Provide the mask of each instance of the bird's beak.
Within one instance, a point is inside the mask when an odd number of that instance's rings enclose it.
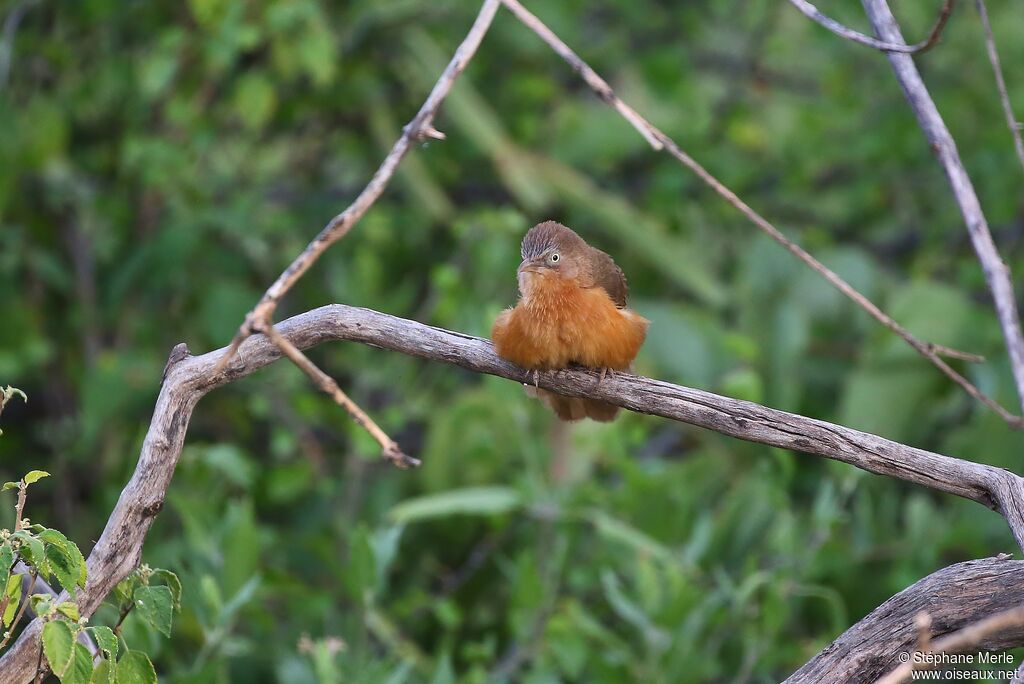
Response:
[[[517,270],[517,274],[522,274],[528,272],[535,272],[538,270],[537,265],[535,261],[530,259],[524,259],[519,266]]]

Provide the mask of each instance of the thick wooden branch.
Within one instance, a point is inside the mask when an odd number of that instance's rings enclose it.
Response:
[[[1024,545],[1024,479],[1006,470],[930,452],[832,423],[649,378],[619,372],[598,384],[599,373],[585,369],[539,373],[539,387],[569,395],[593,397],[636,411],[703,427],[729,436],[842,461],[876,474],[886,475],[977,501],[1004,514],[1019,544]],[[134,474],[122,492],[104,530],[88,558],[89,577],[86,587],[79,592],[78,603],[82,615],[91,616],[112,588],[139,564],[145,537],[163,502],[179,457],[193,408],[206,393],[265,367],[283,356],[280,348],[262,334],[248,337],[221,373],[217,369],[228,348],[191,357],[183,344],[173,349],[165,371],[163,383]],[[490,341],[369,310],[341,305],[330,305],[293,317],[275,327],[297,349],[306,349],[325,342],[347,340],[527,383],[533,374],[497,357]],[[34,676],[41,624],[35,619],[0,661],[0,684],[20,684]],[[1023,570],[1018,578],[1024,587]]]
[[[987,221],[972,183],[960,158],[956,144],[927,89],[911,55],[889,52],[887,57],[928,141],[943,167],[964,220],[973,246],[983,270],[1003,333],[1021,405],[1024,407],[1024,338],[1009,270],[1001,258],[991,235]],[[893,43],[904,43],[903,36],[886,0],[861,0],[877,35],[883,40]]]
[[[957,631],[992,615],[1024,604],[1024,585],[1020,582],[1024,572],[1024,562],[1000,557],[958,563],[935,572],[892,597],[840,636],[810,661],[785,680],[784,684],[818,684],[824,682],[842,682],[846,684],[873,683],[901,664],[900,653],[913,653],[918,635],[914,617],[923,610],[930,616],[932,633],[936,637]],[[1024,645],[1024,628],[1014,627],[987,634],[969,646],[975,650],[1002,650]]]

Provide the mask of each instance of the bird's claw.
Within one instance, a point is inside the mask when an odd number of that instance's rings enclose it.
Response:
[[[606,377],[613,377],[615,372],[614,370],[608,367],[601,367],[599,377],[597,384],[598,387],[602,384]]]
[[[539,389],[539,369],[533,369],[532,373],[533,379],[533,383],[535,388]]]

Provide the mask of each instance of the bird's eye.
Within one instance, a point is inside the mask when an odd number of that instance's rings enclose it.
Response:
[[[560,255],[556,252],[557,253],[552,253],[549,257],[549,261],[552,263],[557,263],[560,259]]]

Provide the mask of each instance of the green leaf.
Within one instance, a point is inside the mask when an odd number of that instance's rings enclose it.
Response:
[[[163,585],[156,586],[143,586],[136,589],[134,595],[135,608],[145,620],[155,628],[166,636],[170,637],[172,622],[172,612],[173,600],[170,588]]]
[[[91,635],[98,647],[103,653],[105,658],[111,660],[115,660],[118,650],[118,638],[110,628],[105,626],[93,626],[86,629]],[[113,670],[110,675],[113,676]]]
[[[507,487],[473,487],[410,499],[392,508],[389,515],[392,520],[399,523],[405,523],[460,514],[475,515],[489,515],[506,513],[519,507],[522,503],[520,494],[514,489]]]
[[[133,590],[137,582],[137,577],[134,572],[116,585],[115,586],[113,592],[119,603],[126,603],[131,601]]]
[[[81,618],[78,605],[70,601],[66,601],[56,605],[56,610],[67,617],[76,622]]]
[[[50,473],[40,470],[32,470],[23,477],[23,481],[28,485],[32,484],[43,478],[50,476]]]
[[[51,620],[44,625],[42,639],[44,653],[51,668],[55,674],[63,680],[63,676],[70,668],[75,655],[74,650],[74,637],[70,625],[64,620]]]
[[[4,590],[4,595],[10,600],[2,617],[3,626],[6,628],[10,626],[14,618],[21,599],[21,593],[22,579],[23,575],[19,574],[12,574],[7,578]]]
[[[55,597],[47,593],[45,594],[33,594],[30,598],[31,604],[31,608],[36,615],[42,617],[47,617],[53,612],[53,601]]]
[[[174,608],[180,611],[180,601],[182,590],[182,586],[179,578],[174,572],[164,569],[155,569],[151,577],[151,583],[157,580],[161,580],[170,589]]]
[[[74,643],[73,650],[72,660],[64,676],[60,677],[62,684],[89,684],[93,673],[92,658],[87,648],[82,643]]]
[[[115,684],[116,666],[112,660],[103,659],[96,667],[90,680],[90,684]]]
[[[39,534],[39,539],[46,543],[46,557],[50,562],[50,566],[62,586],[74,596],[76,586],[84,588],[88,570],[85,563],[85,558],[77,545],[55,529],[44,529]],[[59,558],[54,554],[59,553]]]
[[[20,483],[13,481],[6,481],[1,488],[0,486],[0,491],[5,491],[13,489],[16,489],[20,487]]]
[[[14,552],[13,547],[7,542],[0,546],[0,586],[6,582],[10,572],[14,563]]]
[[[67,556],[56,546],[49,545],[45,547],[45,552],[49,568],[60,584],[65,589],[74,597],[77,583],[77,573],[75,569],[71,564]]]
[[[118,684],[157,684],[157,678],[155,670],[148,656],[144,652],[132,650],[126,653],[117,664],[116,671],[116,680]]]
[[[48,579],[50,574],[43,543],[33,535],[21,529],[10,537],[13,539],[18,539],[21,543],[19,552],[23,560],[28,564],[35,568],[43,579]]]

